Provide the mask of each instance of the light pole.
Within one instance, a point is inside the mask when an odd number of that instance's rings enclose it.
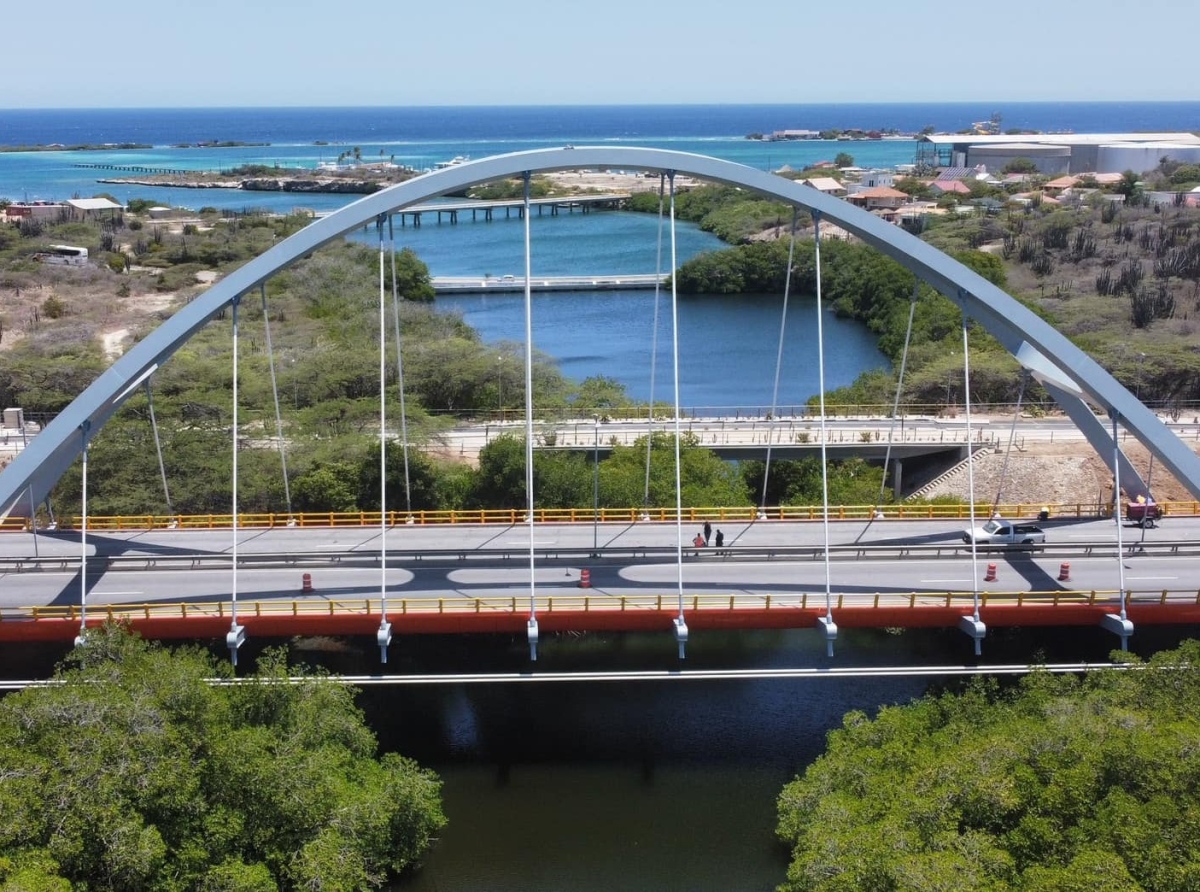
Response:
[[[497,359],[498,402],[498,410],[500,417],[500,421],[503,422],[503,408],[502,385],[502,374],[503,356],[498,354]]]
[[[593,414],[594,430],[594,480],[593,531],[593,552],[591,556],[594,558],[598,556],[598,447],[599,425],[599,414]]]

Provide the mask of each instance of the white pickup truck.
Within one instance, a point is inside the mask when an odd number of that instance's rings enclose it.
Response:
[[[994,517],[983,526],[964,530],[962,536],[964,542],[970,544],[973,540],[976,545],[1013,545],[1017,546],[1041,544],[1045,544],[1045,533],[1038,525],[1026,523],[1018,523]]]

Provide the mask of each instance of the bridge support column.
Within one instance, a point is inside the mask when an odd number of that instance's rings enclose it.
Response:
[[[678,647],[678,658],[682,660],[686,658],[686,645],[688,640],[689,632],[686,622],[682,615],[673,620],[674,626],[675,637]]]
[[[531,616],[527,623],[527,635],[530,651],[530,657],[531,661],[537,661],[537,649],[539,634],[538,623],[535,616]]]
[[[392,640],[392,626],[390,622],[383,621],[377,631],[376,638],[381,654],[381,663],[387,664],[388,648]]]
[[[1115,634],[1121,639],[1121,651],[1128,651],[1128,640],[1134,633],[1133,623],[1117,614],[1105,614],[1101,620],[1101,627]]]
[[[827,657],[832,658],[834,654],[834,643],[838,634],[838,628],[831,615],[826,615],[817,617],[818,628],[820,628],[825,639],[827,647]]]
[[[892,485],[895,501],[899,502],[902,498],[903,470],[903,463],[901,459],[897,458],[892,458]],[[887,470],[885,467],[885,475]]]
[[[237,661],[238,651],[245,641],[246,636],[244,626],[234,622],[226,636],[226,644],[230,652],[232,665],[237,667]]]
[[[974,652],[976,656],[981,655],[981,643],[986,635],[986,625],[980,620],[972,616],[962,616],[958,622],[958,628],[962,631],[969,637],[973,639],[974,645]]]

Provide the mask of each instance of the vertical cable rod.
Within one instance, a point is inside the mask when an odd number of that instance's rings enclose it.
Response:
[[[145,386],[151,423],[165,499],[172,525],[176,523],[176,513],[171,500],[164,460],[154,406],[150,381],[146,379]]]
[[[1028,380],[1028,371],[1022,369],[1021,383],[1011,424],[1007,447],[996,494],[992,506],[992,514],[997,514],[1006,479],[1013,445],[1015,438],[1015,429],[1020,415],[1023,397]]]
[[[268,350],[269,369],[274,406],[277,435],[279,446],[287,510],[290,526],[294,521],[286,456],[286,445],[283,435],[280,403],[274,358],[265,283],[260,286],[260,292],[266,342]]]
[[[963,364],[964,372],[964,396],[966,427],[969,498],[969,516],[970,528],[973,532],[976,526],[974,467],[974,454],[972,444],[972,423],[970,389],[968,324],[965,300],[959,300],[962,313],[962,342],[964,354]],[[977,623],[980,618],[979,605],[980,599],[978,565],[978,549],[974,532],[971,535],[971,556],[973,607],[973,618]]]
[[[1119,413],[1114,408],[1111,412],[1114,451],[1113,458],[1114,480],[1113,514],[1116,525],[1117,543],[1117,560],[1119,573],[1120,597],[1120,620],[1127,620],[1127,605],[1122,524],[1120,506],[1121,494],[1120,477],[1120,462],[1121,454],[1118,436],[1118,427]],[[1124,647],[1125,640],[1123,637],[1122,642]]]
[[[820,227],[821,218],[819,213],[814,213],[814,252],[818,345],[819,393],[821,448],[822,494],[823,512],[822,516],[826,607],[826,617],[832,619],[832,589],[830,559],[828,463],[827,443],[828,437],[826,418],[823,313],[822,273],[820,248],[821,244]]]
[[[660,172],[658,219],[656,249],[656,273],[654,289],[654,305],[651,358],[645,474],[643,504],[643,518],[648,519],[652,440],[655,405],[655,387],[658,345],[659,314],[660,310],[662,253],[664,212],[664,193],[665,175]]]
[[[771,455],[778,402],[779,387],[785,340],[787,315],[794,259],[795,238],[798,212],[798,208],[794,207],[793,211],[789,237],[789,245],[786,269],[776,363],[770,415],[767,426],[767,444],[763,478],[762,495],[758,515],[760,519],[765,519]]]
[[[87,560],[88,494],[88,478],[89,434],[90,422],[85,421],[81,426],[82,447],[81,486],[81,560],[80,570],[81,590],[81,624],[77,643],[82,643],[86,632],[87,580]]]
[[[409,441],[407,429],[406,399],[403,366],[400,315],[393,216],[388,214],[388,226],[391,249],[392,298],[393,312],[394,334],[396,346],[397,360],[398,387],[400,403],[400,415],[407,522],[413,522],[409,462]]]
[[[241,295],[237,295],[231,302],[232,308],[232,472],[231,489],[232,567],[231,590],[231,629],[237,628],[238,557],[238,372],[239,310]]]
[[[901,365],[898,376],[891,416],[891,420],[883,467],[883,472],[877,504],[882,506],[895,429],[904,380],[909,349],[921,279],[917,279],[914,283],[902,356]]]
[[[525,421],[526,483],[526,521],[528,529],[529,553],[530,615],[531,629],[536,627],[536,594],[534,536],[533,445],[533,424],[532,357],[533,353],[531,279],[531,171],[525,171],[523,177],[524,182],[523,197],[525,285],[524,301],[525,323]],[[536,651],[531,648],[531,653],[536,660]]]
[[[381,621],[386,623],[387,617],[387,506],[386,495],[387,473],[386,446],[387,442],[386,423],[386,350],[387,336],[385,294],[385,253],[382,224],[377,227],[379,235],[379,252],[378,256],[379,288],[378,318],[379,330],[379,389],[380,407],[379,411],[380,485],[380,569]]]
[[[674,421],[674,458],[677,560],[678,622],[682,623],[684,618],[683,603],[683,550],[681,472],[681,440],[680,397],[678,308],[677,276],[673,275],[671,289],[672,331],[673,345],[672,350],[674,393],[673,399]],[[675,179],[675,171],[668,171],[669,191],[669,213],[671,268],[676,270]]]

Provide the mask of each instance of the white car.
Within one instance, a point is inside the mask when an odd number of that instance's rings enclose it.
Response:
[[[1038,525],[1026,523],[1017,523],[999,518],[992,518],[984,526],[964,530],[962,536],[964,542],[970,544],[973,540],[976,544],[997,545],[1032,545],[1045,543],[1045,533]]]

